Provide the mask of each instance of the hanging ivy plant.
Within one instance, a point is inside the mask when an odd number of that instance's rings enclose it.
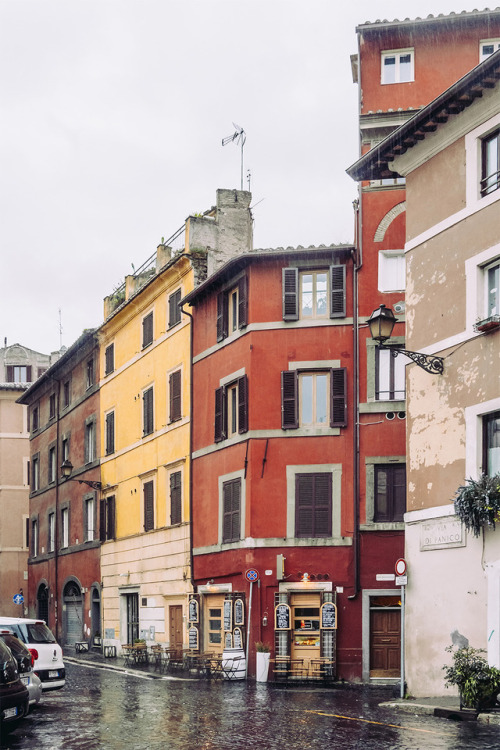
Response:
[[[467,479],[464,485],[460,486],[455,493],[454,502],[455,513],[463,522],[467,530],[473,533],[477,538],[480,534],[481,530],[484,526],[495,528],[495,524],[500,521],[500,475],[489,476],[483,475],[477,480]]]

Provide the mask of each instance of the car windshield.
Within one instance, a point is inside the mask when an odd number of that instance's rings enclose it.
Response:
[[[20,627],[27,643],[55,643],[56,641],[52,633],[46,625],[40,622],[41,623],[32,623],[20,625]],[[23,631],[27,630],[27,634]]]

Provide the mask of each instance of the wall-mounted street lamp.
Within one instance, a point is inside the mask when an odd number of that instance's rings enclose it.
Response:
[[[373,339],[378,342],[380,347],[383,347],[386,341],[392,334],[394,326],[397,321],[392,310],[383,304],[373,312],[367,322]],[[387,347],[391,352],[392,356],[396,357],[399,354],[404,354],[427,372],[433,374],[442,374],[444,359],[438,356],[409,351],[404,349],[393,347]]]
[[[103,486],[100,481],[96,481],[81,479],[72,479],[71,474],[73,470],[73,466],[70,460],[66,459],[61,466],[62,478],[67,481],[75,481],[81,484],[85,484],[91,488],[95,490],[102,490]]]

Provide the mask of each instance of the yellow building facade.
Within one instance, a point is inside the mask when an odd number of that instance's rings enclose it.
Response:
[[[104,645],[120,646],[140,637],[182,649],[186,641],[185,612],[188,595],[191,591],[189,486],[190,424],[190,318],[182,313],[178,303],[193,287],[194,276],[191,258],[182,252],[172,255],[168,247],[160,244],[155,257],[135,275],[127,277],[123,286],[105,300],[105,321],[99,330],[101,366],[101,477],[103,488],[100,508],[103,627]]]

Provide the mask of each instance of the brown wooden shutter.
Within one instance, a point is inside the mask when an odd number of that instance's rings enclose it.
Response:
[[[241,479],[234,479],[223,484],[223,543],[237,541],[240,539],[240,511],[241,483]]]
[[[153,311],[144,318],[142,322],[143,334],[143,347],[145,347],[152,343],[153,339]]]
[[[330,318],[345,317],[346,313],[346,266],[344,265],[330,266],[331,301],[330,308]]]
[[[345,427],[347,424],[347,372],[346,368],[337,368],[331,370],[331,427]]]
[[[214,441],[219,442],[225,439],[226,434],[225,425],[225,415],[226,411],[225,406],[225,389],[222,387],[215,390],[215,418]]]
[[[296,474],[296,537],[322,537],[331,536],[331,515],[332,496],[331,473],[322,473],[312,474]]]
[[[107,498],[107,539],[115,539],[116,535],[116,500],[114,495]]]
[[[114,452],[115,440],[115,431],[114,429],[115,425],[114,416],[115,418],[114,412],[111,412],[106,415],[106,456]]]
[[[173,326],[180,322],[181,318],[181,312],[179,304],[181,299],[181,290],[179,289],[174,292],[169,298],[169,327]]]
[[[244,328],[247,324],[248,314],[248,305],[247,282],[247,277],[245,276],[240,279],[238,286],[238,325],[240,329]]]
[[[238,386],[238,432],[242,434],[248,431],[248,379],[246,374],[237,380]]]
[[[298,303],[298,269],[294,268],[284,268],[282,271],[282,284],[283,306],[283,320],[298,320],[299,316]]]
[[[228,299],[226,293],[220,292],[217,297],[217,341],[221,341],[228,336]]]
[[[282,419],[282,429],[292,429],[298,427],[298,379],[296,371],[284,371],[281,373]]]
[[[154,529],[154,488],[153,481],[149,481],[144,484],[143,490],[144,492],[144,531],[147,532]]]
[[[170,410],[170,422],[172,422],[181,419],[182,415],[181,402],[181,371],[179,370],[171,374],[169,378],[169,388]]]
[[[295,533],[296,537],[313,537],[313,475],[309,474],[298,474],[296,477],[296,498],[295,513],[296,529]]]
[[[392,520],[395,522],[403,522],[406,509],[406,465],[395,466],[392,467],[393,471],[393,516]]]
[[[10,365],[7,365],[6,368],[7,374],[6,378],[6,382],[11,383],[15,382],[14,381],[14,366]]]
[[[27,380],[27,382],[32,382],[32,367],[30,364],[29,366],[27,366],[26,370],[27,376],[26,374]]]
[[[110,344],[105,351],[105,374],[108,374],[114,371],[114,344]]]
[[[171,520],[170,518],[171,525],[179,524],[182,520],[182,502],[181,471],[173,472],[170,476],[170,492],[171,514]]]
[[[153,404],[153,388],[149,388],[148,390],[144,391],[143,396],[143,434],[146,435],[152,433],[154,428],[153,425],[154,421]]]

